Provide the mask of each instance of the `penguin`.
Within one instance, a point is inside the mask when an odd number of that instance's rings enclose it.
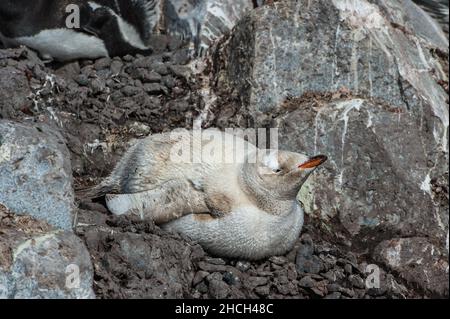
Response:
[[[146,55],[152,52],[149,42],[151,34],[159,18],[159,0],[96,0],[92,1],[80,0],[1,0],[0,5],[0,38],[4,46],[9,47],[20,45],[25,45],[39,52],[42,57],[51,60],[65,61],[85,58],[90,59],[109,56],[117,56],[140,53]],[[79,25],[68,25],[67,20],[70,14],[79,14]],[[70,12],[75,5],[78,12]]]
[[[310,174],[328,158],[324,154],[311,157],[299,153],[269,149],[261,149],[240,137],[213,129],[207,129],[198,134],[194,131],[182,131],[152,135],[137,142],[126,152],[110,175],[96,187],[90,189],[78,191],[76,196],[93,198],[104,196],[108,208],[114,215],[133,215],[152,220],[166,230],[180,233],[196,241],[212,254],[230,258],[259,259],[274,255],[280,255],[291,249],[303,226],[303,211],[297,197],[299,190]]]

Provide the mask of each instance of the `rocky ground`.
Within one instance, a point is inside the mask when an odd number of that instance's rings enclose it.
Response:
[[[338,16],[350,10],[321,0],[298,16],[292,3],[282,2],[261,8],[244,17],[232,32],[211,49],[212,54],[195,61],[189,47],[174,38],[163,36],[155,38],[155,54],[149,57],[132,56],[46,64],[31,50],[24,48],[0,50],[0,171],[5,185],[0,195],[0,289],[0,297],[41,296],[40,288],[46,281],[51,297],[149,298],[403,298],[448,297],[448,163],[448,151],[437,136],[448,133],[448,49],[442,48],[443,39],[438,35],[426,42],[419,26],[407,24],[379,0],[384,16],[390,23],[383,35],[357,25],[357,20]],[[294,248],[285,255],[256,262],[223,259],[208,255],[197,243],[162,230],[150,222],[112,216],[101,201],[93,202],[74,197],[73,190],[96,184],[110,172],[118,158],[134,139],[180,127],[191,128],[194,124],[203,127],[279,127],[281,147],[325,152],[332,160],[301,194],[306,213],[304,229]],[[67,274],[63,266],[70,259],[81,266],[81,288],[72,290],[62,283]],[[31,276],[26,270],[48,266],[52,259],[56,265],[41,276]],[[415,70],[425,67],[418,87]],[[75,220],[74,233],[67,230],[67,220]],[[50,196],[44,203],[33,187]],[[47,276],[52,270],[56,273],[53,287]],[[36,255],[44,261],[37,265],[29,257]],[[22,243],[37,239],[38,244],[24,247]],[[18,205],[16,189],[20,189],[23,202]],[[277,35],[275,39],[267,36],[266,27]],[[19,152],[20,145],[34,145]],[[355,40],[359,55],[351,45]],[[59,252],[58,245],[68,248]],[[311,39],[314,30],[320,34]]]

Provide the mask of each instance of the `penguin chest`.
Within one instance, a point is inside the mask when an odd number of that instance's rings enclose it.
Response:
[[[222,217],[218,218],[193,214],[187,215],[163,225],[164,229],[175,231],[183,234],[198,242],[207,250],[211,253],[220,256],[234,258],[258,259],[270,256],[283,254],[290,249],[299,235],[303,224],[303,212],[297,204],[290,213],[285,216],[275,216],[259,210],[255,207],[243,207],[236,209]]]
[[[108,56],[108,52],[103,41],[101,39],[84,33],[69,29],[62,28],[60,29],[55,29],[43,30],[32,36],[26,36],[10,39],[18,44],[27,46],[38,51],[43,56],[50,56],[55,59],[62,61],[71,60],[81,58],[86,58],[91,59]]]

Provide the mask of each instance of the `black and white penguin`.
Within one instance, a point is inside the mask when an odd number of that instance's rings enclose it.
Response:
[[[139,53],[148,54],[152,51],[149,42],[150,36],[160,17],[159,8],[159,0],[95,0],[91,1],[83,0],[0,0],[0,39],[6,47],[25,45],[38,51],[44,58],[62,61],[84,58],[95,58],[107,56],[116,56]],[[79,25],[73,26],[68,26],[67,22],[74,6],[79,10]]]

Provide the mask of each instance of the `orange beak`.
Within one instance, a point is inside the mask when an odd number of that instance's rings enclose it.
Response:
[[[310,158],[305,162],[299,165],[298,168],[302,169],[313,168],[318,166],[323,163],[327,160],[327,156],[323,155],[318,155],[311,158]]]

